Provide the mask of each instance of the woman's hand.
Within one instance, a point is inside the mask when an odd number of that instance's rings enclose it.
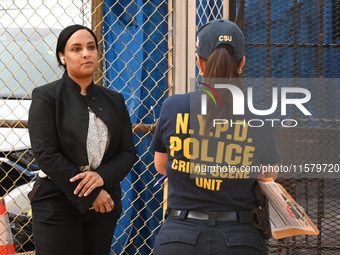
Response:
[[[94,201],[92,205],[95,211],[103,213],[112,211],[112,210],[114,207],[114,203],[110,195],[105,190],[101,190],[97,197]]]
[[[76,175],[76,176],[70,179],[70,182],[74,182],[78,180],[82,179],[79,183],[74,191],[74,194],[79,196],[80,197],[89,195],[95,188],[100,187],[104,185],[104,181],[100,175],[96,172],[92,171],[87,171]]]

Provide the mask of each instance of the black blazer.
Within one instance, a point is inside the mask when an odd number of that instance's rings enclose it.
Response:
[[[131,122],[125,104],[123,95],[92,83],[87,89],[88,95],[84,96],[80,95],[80,86],[71,79],[65,72],[61,79],[51,83],[34,89],[32,95],[32,102],[29,112],[29,118],[28,122],[31,144],[36,161],[40,168],[80,211],[84,213],[89,209],[102,188],[106,190],[116,202],[120,202],[120,183],[131,169],[136,160],[136,152],[132,135]],[[110,142],[100,166],[95,171],[103,177],[105,187],[97,188],[88,196],[80,198],[72,193],[79,182],[71,183],[69,179],[81,172],[79,166],[88,165],[86,143],[89,119],[89,107],[107,125],[110,135]]]

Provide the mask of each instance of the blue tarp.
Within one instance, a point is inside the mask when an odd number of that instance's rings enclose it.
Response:
[[[121,92],[126,100],[132,123],[154,123],[159,114],[162,97],[168,85],[166,73],[168,68],[168,63],[165,57],[168,49],[166,37],[168,27],[166,17],[169,9],[166,2],[159,0],[150,1],[136,0],[104,0],[104,25],[106,85],[111,89]],[[152,187],[156,172],[152,164],[154,154],[148,149],[152,135],[136,134],[135,139],[139,160],[134,169],[121,184],[123,192],[127,192],[127,196],[123,200],[123,215],[117,226],[114,237],[114,251],[118,254],[150,254],[157,231],[153,231],[158,227],[162,217],[162,210],[159,203],[163,200],[162,192],[157,192],[160,187]],[[150,187],[146,187],[147,183],[151,183]],[[126,253],[121,253],[124,247]]]

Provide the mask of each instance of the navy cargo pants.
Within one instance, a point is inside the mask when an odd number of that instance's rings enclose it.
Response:
[[[250,223],[222,222],[219,221],[212,224],[207,221],[192,219],[180,219],[174,216],[169,216],[165,221],[156,238],[155,242],[153,255],[238,255],[267,255],[267,248],[264,240],[259,230]]]

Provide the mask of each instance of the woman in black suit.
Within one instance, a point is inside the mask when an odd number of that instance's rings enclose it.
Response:
[[[122,95],[93,83],[93,76],[98,64],[98,46],[96,37],[92,31],[86,27],[79,25],[73,25],[63,29],[58,38],[56,53],[59,64],[66,68],[62,78],[54,82],[34,89],[32,95],[32,103],[29,113],[29,130],[32,147],[37,162],[41,171],[33,189],[29,195],[31,201],[33,216],[34,237],[37,255],[108,255],[115,227],[121,212],[121,192],[120,183],[131,169],[136,159],[136,153],[131,128],[131,123]]]

